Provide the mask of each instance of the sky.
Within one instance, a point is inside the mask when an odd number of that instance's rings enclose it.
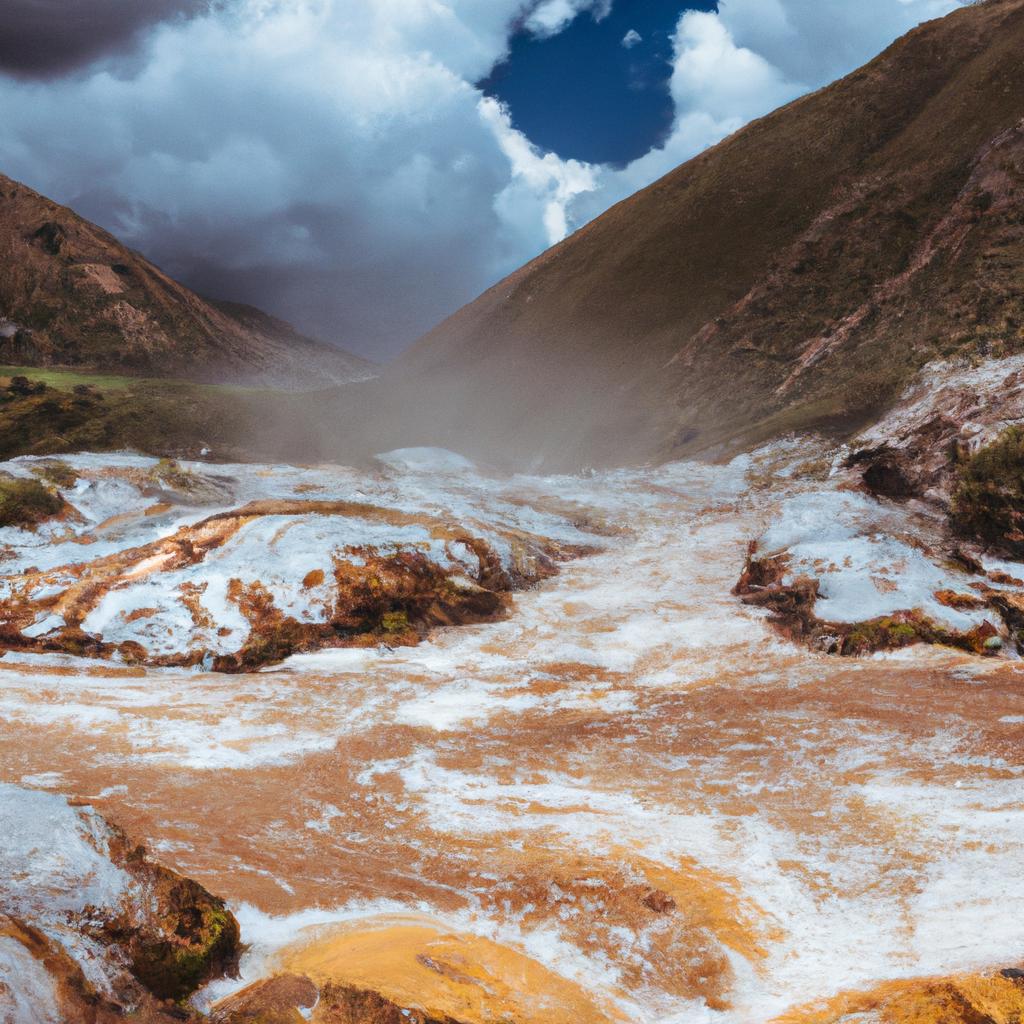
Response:
[[[388,360],[445,316],[618,201],[758,116],[859,66],[916,23],[952,11],[960,0],[719,0],[519,0],[1,0],[0,16],[0,170],[95,220],[201,294],[258,305],[316,336],[377,360]]]

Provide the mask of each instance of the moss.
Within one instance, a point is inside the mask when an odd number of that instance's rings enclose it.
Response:
[[[789,584],[782,582],[788,568],[785,555],[762,559],[756,558],[756,545],[752,543],[739,581],[733,591],[744,603],[767,608],[770,612],[769,621],[783,635],[825,653],[846,656],[858,656],[906,647],[918,643],[947,645],[985,656],[997,655],[1003,644],[995,627],[987,620],[965,632],[946,629],[917,609],[897,611],[889,615],[853,623],[828,622],[817,617],[814,610],[818,595],[819,581],[809,577],[798,577]],[[1003,592],[992,592],[1000,596],[993,599],[969,598],[972,607],[989,605],[997,610],[1013,635],[1018,629],[1018,613]],[[964,596],[942,591],[960,600]]]
[[[1024,427],[1011,427],[998,436],[994,442],[979,451],[961,466],[954,491],[950,515],[952,527],[960,534],[1015,558],[1024,558],[1024,439]]]
[[[59,496],[53,493],[37,480],[33,480],[9,477],[0,477],[0,526],[32,527],[59,513],[64,507],[64,502]]]
[[[404,633],[408,630],[410,625],[408,615],[405,611],[400,610],[385,613],[381,618],[381,628],[384,632],[393,634],[398,633]]]
[[[48,460],[38,464],[32,468],[32,472],[53,486],[65,489],[73,487],[79,478],[77,472],[68,464],[59,460]]]
[[[933,639],[933,632],[926,621],[922,619],[913,621],[888,617],[876,619],[853,624],[841,643],[840,652],[845,655],[854,655],[871,653],[875,651],[897,649],[919,642]]]
[[[153,940],[137,942],[133,949],[133,970],[137,978],[156,996],[164,999],[183,1000],[193,993],[199,986],[230,963],[237,953],[239,930],[237,922],[220,900],[205,895],[199,886],[186,881],[183,886],[186,903],[167,917],[162,934]]]
[[[302,624],[290,616],[255,625],[243,648],[237,654],[217,656],[213,662],[214,671],[245,671],[280,662],[310,645],[315,638],[315,627]]]
[[[184,493],[191,493],[201,488],[203,483],[199,476],[190,470],[183,469],[175,459],[165,457],[160,459],[151,472],[154,479],[165,486]]]

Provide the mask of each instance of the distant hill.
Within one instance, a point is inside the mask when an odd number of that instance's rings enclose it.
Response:
[[[95,225],[19,183],[0,175],[0,364],[81,367],[129,374],[289,388],[323,387],[372,376],[373,368],[366,360],[302,335],[293,326],[251,307],[201,298]]]
[[[550,466],[631,461],[690,453],[721,454],[790,430],[820,429],[846,433],[873,418],[928,359],[956,353],[1005,354],[1024,347],[1024,0],[988,0],[921,26],[851,76],[755,122],[612,209],[481,296],[428,334],[387,373],[380,390],[390,398],[385,421],[393,439],[446,444],[471,454]]]

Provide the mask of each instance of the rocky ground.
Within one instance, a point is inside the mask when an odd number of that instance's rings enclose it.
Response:
[[[5,839],[3,1009],[13,1021],[120,1013],[234,1022],[530,1022],[1011,1022],[1021,1010],[1023,828],[1019,808],[1021,695],[1015,606],[1024,572],[1002,541],[967,534],[955,515],[963,471],[1013,424],[1008,410],[971,414],[989,425],[923,492],[885,496],[873,485],[872,434],[839,448],[810,437],[780,442],[720,467],[692,463],[558,477],[496,477],[440,450],[396,451],[362,468],[229,465],[105,455],[20,458],[6,464],[0,493],[4,653],[0,659]],[[107,819],[140,837],[177,875],[155,867]],[[1004,378],[979,365],[992,378],[991,401],[1011,393]],[[960,369],[976,405],[984,389]]]
[[[204,667],[216,671],[252,670],[294,654],[332,647],[416,643],[432,627],[491,620],[506,614],[511,592],[553,575],[559,562],[594,549],[595,540],[568,517],[497,501],[482,510],[482,495],[432,494],[426,503],[395,491],[406,457],[400,453],[373,475],[327,467],[307,470],[193,464],[131,456],[25,459],[6,464],[0,495],[8,494],[7,526],[0,526],[3,557],[0,597],[0,641],[10,650],[69,653],[136,665]]]
[[[180,1006],[203,982],[232,971],[240,953],[238,924],[222,902],[199,885],[150,860],[146,852],[88,807],[42,791],[4,784],[0,789],[0,1019],[51,1024],[82,1021],[111,1024],[128,1012],[132,1019],[153,1024],[189,1017]]]

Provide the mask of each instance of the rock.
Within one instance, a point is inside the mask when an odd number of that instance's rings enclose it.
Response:
[[[326,647],[416,645],[432,628],[492,621],[505,615],[513,592],[556,574],[560,562],[595,549],[533,533],[498,519],[470,518],[471,530],[455,518],[345,500],[314,500],[298,496],[251,501],[163,532],[155,528],[112,550],[106,532],[100,555],[90,561],[62,530],[50,529],[44,539],[63,552],[39,570],[37,538],[18,539],[0,577],[0,646],[35,652],[55,652],[151,665],[195,667],[222,672],[243,672]],[[231,479],[165,459],[152,466],[127,468],[117,480],[93,473],[77,479],[69,463],[39,462],[35,469],[87,509],[106,486],[119,496],[113,519],[133,521],[121,495],[128,485],[138,497],[137,521],[179,505],[194,508],[214,500],[224,505]],[[64,501],[38,481],[11,478],[8,490],[16,497],[23,491],[62,509]],[[582,537],[577,528],[562,517],[549,516],[537,521]],[[7,485],[0,478],[0,515]],[[83,524],[90,518],[67,507]]]
[[[953,609],[976,609],[986,607],[988,603],[985,599],[975,594],[968,594],[946,589],[934,591],[934,597],[942,604]]]
[[[148,913],[143,917],[130,913],[105,926],[104,933],[127,954],[133,975],[157,998],[178,1001],[185,999],[207,981],[233,972],[236,968],[240,941],[239,926],[223,902],[197,883],[147,859],[144,848],[136,846],[125,858],[126,866],[148,892]]]
[[[861,469],[862,482],[873,495],[900,500],[905,500],[920,494],[921,486],[910,456],[887,445],[872,448],[860,449],[848,457],[845,463],[846,467]]]
[[[62,498],[35,479],[16,478],[5,474],[0,474],[0,527],[12,526],[24,528],[33,528],[39,524],[60,514],[67,507]]]
[[[837,622],[820,619],[815,612],[820,586],[818,579],[801,575],[785,585],[779,569],[785,556],[772,556],[761,563],[756,557],[754,544],[734,591],[744,603],[770,609],[770,623],[788,639],[804,642],[813,649],[831,655],[858,656],[906,647],[918,643],[942,644],[979,654],[994,655],[1001,650],[1003,643],[995,627],[987,620],[968,630],[956,630],[940,625],[917,609],[897,610],[890,614],[858,622]],[[990,599],[940,591],[934,596],[949,607],[996,608],[1009,602],[1006,594],[989,589]],[[751,581],[772,579],[780,581],[763,585]]]
[[[652,888],[641,900],[644,906],[658,914],[666,914],[676,910],[677,906],[676,902],[671,895],[661,890]]]
[[[239,951],[239,926],[223,903],[195,882],[149,859],[144,848],[135,844],[88,806],[76,806],[57,795],[0,784],[0,906],[5,914],[8,950],[14,940],[46,970],[58,1003],[87,1001],[92,1007],[108,1007],[115,1016],[134,1006],[156,1007],[161,1000],[182,1001],[206,981],[232,971]],[[69,1021],[94,1019],[81,1012],[67,1015]]]
[[[460,1024],[451,1018],[430,1017],[413,1008],[401,1007],[375,992],[350,986],[327,983],[321,989],[305,976],[285,974],[252,985],[219,1004],[211,1015],[213,1024],[360,1024]]]
[[[1024,988],[1019,983],[1019,976],[1024,973],[1009,969],[993,975],[962,974],[949,977],[910,979],[888,982],[862,992],[844,993],[830,1000],[815,1005],[813,1014],[798,1013],[778,1018],[788,1020],[814,1021],[818,1024],[851,1024],[855,1021],[918,1024],[1010,1024],[1021,1019],[1024,1009]]]
[[[779,555],[761,558],[757,558],[758,546],[757,541],[751,541],[748,545],[747,558],[739,580],[733,590],[734,595],[751,595],[763,589],[777,587],[781,584],[789,565],[789,559],[784,555]]]

